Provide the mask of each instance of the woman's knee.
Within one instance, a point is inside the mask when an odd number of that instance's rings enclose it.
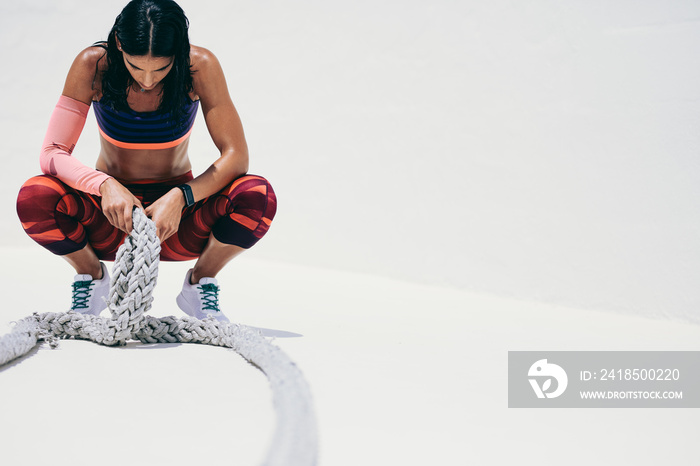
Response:
[[[277,207],[277,200],[275,192],[268,180],[262,176],[256,175],[243,175],[232,182],[226,190],[225,188],[225,193],[230,200],[233,211],[241,213],[247,212],[251,215],[266,219],[267,221],[271,222],[275,215]]]
[[[24,183],[20,189],[18,194],[16,206],[18,216],[22,222],[26,222],[37,221],[33,217],[39,215],[43,217],[46,212],[53,211],[66,193],[66,185],[56,178],[50,175],[39,175],[31,178]]]
[[[215,238],[223,243],[236,245],[247,249],[251,247],[266,234],[275,216],[277,208],[277,198],[274,190],[268,180],[258,175],[245,175],[233,181],[227,192],[231,206],[229,214],[218,221],[213,231]]]

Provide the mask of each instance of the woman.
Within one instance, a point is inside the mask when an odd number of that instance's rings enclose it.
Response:
[[[187,19],[181,8],[171,0],[132,0],[118,16],[106,42],[89,47],[77,56],[68,74],[63,92],[51,118],[40,158],[43,175],[32,178],[21,187],[16,207],[23,226],[30,237],[53,253],[62,256],[75,268],[72,311],[97,315],[107,306],[104,301],[109,289],[109,274],[101,260],[114,260],[117,249],[132,228],[132,209],[139,206],[154,221],[162,247],[161,260],[199,260],[187,273],[177,303],[184,312],[200,319],[209,316],[228,322],[218,307],[218,285],[215,276],[230,260],[256,243],[267,231],[276,211],[276,197],[269,183],[262,177],[247,174],[248,152],[241,122],[229,95],[220,63],[210,51],[189,44]],[[211,136],[221,155],[205,172],[193,178],[187,150],[190,133],[199,104]],[[82,164],[71,155],[92,104],[100,130],[101,150],[94,170]]]

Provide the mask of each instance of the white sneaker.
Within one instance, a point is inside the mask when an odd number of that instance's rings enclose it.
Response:
[[[198,284],[192,285],[190,281],[192,273],[192,268],[187,273],[184,281],[182,291],[177,297],[176,301],[179,308],[185,313],[198,319],[202,320],[210,316],[221,322],[229,322],[229,319],[220,311],[218,303],[218,295],[219,289],[217,280],[215,278],[205,277],[201,278]]]
[[[110,278],[107,268],[104,263],[100,262],[103,274],[102,280],[94,280],[92,276],[88,274],[78,274],[74,276],[71,310],[79,313],[86,314],[99,315],[107,306],[106,299],[108,295],[110,287]]]

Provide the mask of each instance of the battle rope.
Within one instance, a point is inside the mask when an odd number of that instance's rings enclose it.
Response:
[[[263,464],[267,466],[304,466],[316,464],[317,452],[316,425],[309,388],[301,372],[290,358],[259,333],[243,325],[219,322],[211,318],[202,321],[189,316],[179,319],[172,317],[157,318],[146,315],[151,305],[158,272],[160,245],[154,224],[139,208],[133,214],[134,228],[118,251],[112,271],[108,307],[112,315],[111,319],[71,312],[63,313],[35,313],[15,323],[12,331],[0,338],[0,366],[27,353],[41,341],[48,341],[52,348],[57,346],[59,339],[70,338],[90,340],[107,346],[122,345],[133,339],[146,343],[198,343],[231,348],[267,375],[272,389],[277,422],[271,445]]]

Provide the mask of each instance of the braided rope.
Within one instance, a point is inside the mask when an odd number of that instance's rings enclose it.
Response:
[[[134,229],[119,249],[114,263],[107,302],[112,319],[72,312],[62,313],[35,313],[15,323],[13,330],[0,338],[0,366],[26,354],[41,341],[47,341],[52,348],[56,347],[59,339],[70,338],[89,340],[107,346],[125,345],[127,340],[135,339],[145,343],[198,343],[231,348],[266,374],[271,386],[277,421],[272,443],[263,464],[267,466],[304,466],[316,464],[317,448],[316,426],[309,388],[300,370],[280,349],[269,342],[258,332],[238,324],[219,322],[212,318],[201,320],[189,316],[179,319],[172,317],[157,318],[146,315],[152,304],[152,293],[157,281],[160,247],[154,223],[139,209],[135,209],[133,216]]]

